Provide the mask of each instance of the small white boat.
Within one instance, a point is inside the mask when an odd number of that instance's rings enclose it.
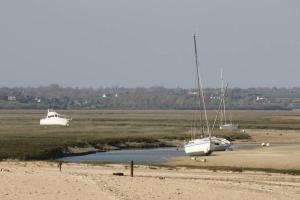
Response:
[[[238,130],[238,124],[228,123],[230,124],[226,124],[220,125],[219,129],[222,130]]]
[[[227,84],[225,89],[224,87],[223,70],[222,68],[221,71],[221,94],[220,99],[221,97],[220,106],[222,107],[220,115],[220,124],[219,129],[222,130],[238,130],[238,124],[233,124],[230,119],[230,123],[227,122],[226,111],[225,99],[227,91],[228,83]]]
[[[230,149],[231,143],[231,142],[224,138],[212,137],[211,140],[214,146],[214,151],[224,151],[228,149],[229,147]]]
[[[67,118],[63,115],[61,115],[54,111],[55,110],[49,110],[48,108],[48,112],[46,117],[41,119],[40,120],[40,125],[50,125],[65,126],[69,126],[69,121],[72,120]]]

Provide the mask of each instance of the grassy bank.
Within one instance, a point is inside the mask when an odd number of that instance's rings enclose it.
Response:
[[[0,110],[0,158],[37,159],[46,159],[60,157],[67,152],[68,147],[93,147],[100,149],[108,145],[124,148],[132,147],[129,143],[140,143],[151,148],[150,144],[165,145],[160,143],[161,139],[186,139],[190,137],[189,131],[194,117],[194,111],[92,111],[88,110],[84,111],[61,111],[62,114],[66,114],[73,118],[69,127],[44,127],[39,125],[39,119],[45,115],[45,111],[37,110]],[[231,115],[234,122],[238,122],[242,128],[251,128],[300,129],[300,125],[299,120],[300,112],[284,111],[232,111]],[[222,135],[232,140],[237,139],[246,138],[249,136],[238,133],[232,133],[228,132],[224,133],[216,132],[217,135]],[[209,117],[211,120],[214,118],[215,112],[210,110]]]

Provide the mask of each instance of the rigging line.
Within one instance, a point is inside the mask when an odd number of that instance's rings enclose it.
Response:
[[[223,97],[222,99],[223,105],[223,109],[222,118],[223,116],[222,122],[223,120],[224,118],[224,124],[228,123],[227,122],[226,115],[226,111],[225,96],[224,85],[223,72],[223,68],[221,68],[221,92]]]
[[[195,105],[197,105],[197,103],[199,108],[195,110],[195,115],[198,115],[199,117],[199,123],[198,125],[199,133],[204,134],[203,126],[204,128],[203,121],[203,114],[201,108],[202,107],[201,98],[199,90],[198,82],[198,71],[196,66],[195,70],[194,87],[195,96],[194,94],[194,102],[197,102]],[[195,120],[195,127],[194,131],[197,132],[197,120]],[[195,57],[196,61],[197,64],[198,62],[198,61]],[[195,52],[196,54],[197,52],[197,48]]]
[[[196,36],[194,33],[194,45],[195,59],[197,75],[197,80],[199,96],[201,97],[201,101],[199,98],[199,106],[202,103],[204,111],[205,119],[206,126],[209,137],[210,139],[211,137],[211,135],[208,120],[207,114],[206,107],[204,99],[202,83],[201,75],[199,69],[198,59],[197,50],[196,40]]]
[[[226,114],[226,109],[225,98],[225,94],[223,97],[223,109],[224,115],[223,113],[224,117],[224,123],[226,124],[227,123]]]
[[[217,115],[215,117],[211,132],[213,132],[215,125],[216,122],[219,114],[220,114],[222,105],[222,101],[220,99],[219,107],[218,108]],[[225,92],[223,93],[224,97],[227,92],[228,84],[228,82],[225,89]]]
[[[197,99],[199,109],[196,109],[195,113],[196,115],[199,114],[199,129],[202,134],[203,134],[203,117],[201,109],[202,105],[201,98],[201,94],[199,88],[199,82],[198,65],[197,50],[195,42],[195,34],[194,36],[194,51],[196,67],[195,68],[195,72],[194,87],[196,93],[194,97],[195,101],[195,103]],[[195,131],[197,131],[197,123],[195,120]]]
[[[194,130],[195,138],[198,131],[200,133],[202,132],[203,135],[202,126],[203,128],[203,122],[202,111],[200,110],[201,106],[201,102],[200,101],[198,102],[199,104],[199,109],[196,109],[195,112],[195,123]],[[194,75],[195,73],[194,84],[194,92],[196,92],[195,96],[194,94],[194,99],[195,105],[197,108],[197,103],[196,103],[199,98],[199,93],[197,89],[197,76],[196,74],[197,72],[195,68],[195,72]],[[196,116],[199,116],[199,123],[197,124]],[[201,137],[201,134],[200,135]]]
[[[193,84],[194,86],[192,91],[193,107],[192,113],[193,119],[191,125],[191,138],[194,139],[196,138],[197,126],[197,116],[199,116],[200,116],[200,124],[202,120],[201,115],[201,110],[197,109],[197,103],[198,105],[197,98],[197,87],[196,74],[196,70],[195,72],[195,78],[192,80],[194,80],[194,84]],[[200,114],[198,115],[198,112],[200,112]],[[200,105],[199,106],[200,108]],[[201,124],[200,125],[201,127]]]
[[[222,106],[222,111],[220,113],[220,125],[224,124],[223,123],[224,116],[223,107],[223,97],[222,99],[224,86],[223,77],[223,68],[221,68],[221,78],[220,76],[221,80],[221,84],[220,93],[219,99],[220,97],[220,102]]]
[[[219,112],[220,116],[220,122],[219,120],[220,127],[223,123],[223,111],[222,104],[223,106],[222,101],[222,95],[223,97],[222,87],[219,93],[219,108],[217,109],[220,109],[220,114]]]
[[[230,108],[227,107],[227,112],[229,115],[229,120],[232,125],[232,113],[230,109],[231,109],[231,105]],[[226,97],[228,94],[229,93],[226,93]],[[229,104],[230,106],[231,104],[232,103]],[[228,83],[227,82],[227,84],[228,84]]]

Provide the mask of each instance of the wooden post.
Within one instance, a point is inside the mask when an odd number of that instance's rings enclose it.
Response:
[[[58,167],[61,173],[62,167],[62,165],[63,163],[64,162],[60,161],[59,160]]]
[[[130,176],[133,177],[133,173],[134,163],[135,162],[131,161],[131,171]]]

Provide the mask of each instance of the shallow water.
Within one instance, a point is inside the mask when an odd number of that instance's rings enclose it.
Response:
[[[87,155],[79,156],[63,157],[65,158],[59,159],[68,162],[98,162],[119,163],[128,163],[133,160],[135,163],[146,164],[155,164],[164,163],[168,161],[172,157],[180,156],[184,156],[186,154],[182,148],[179,149],[175,148],[157,148],[153,149],[141,149],[119,150],[105,152],[101,152]],[[260,144],[254,143],[244,143],[242,144],[232,144],[231,149],[253,148],[261,146]],[[285,144],[277,144],[271,146],[281,146]]]
[[[178,150],[175,148],[158,148],[154,149],[145,149],[123,150],[119,150],[104,152],[100,152],[98,153],[81,156],[75,156],[62,158],[62,160],[70,162],[103,162],[124,163],[128,163],[133,160],[136,163],[143,163],[147,164],[154,163],[162,163],[167,162],[169,158],[177,156],[181,156],[185,155],[185,154],[182,148]]]

